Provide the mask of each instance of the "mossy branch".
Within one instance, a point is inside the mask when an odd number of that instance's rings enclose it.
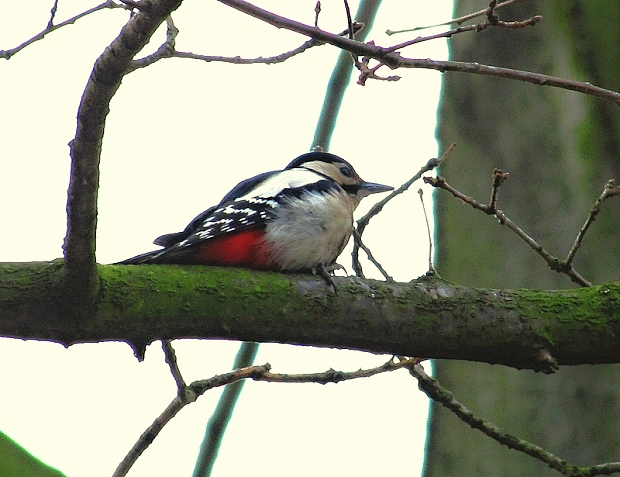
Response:
[[[128,342],[140,355],[147,344],[159,339],[202,338],[284,343],[350,349],[397,355],[468,360],[552,372],[558,364],[566,365],[620,362],[620,348],[616,344],[620,330],[620,282],[573,290],[549,291],[476,289],[459,286],[434,278],[426,278],[408,283],[390,283],[350,278],[336,278],[337,296],[320,280],[310,275],[290,275],[211,267],[153,266],[98,266],[100,285],[93,317],[77,322],[63,320],[68,305],[63,298],[62,261],[0,264],[0,336],[54,341],[67,345],[111,340]]]

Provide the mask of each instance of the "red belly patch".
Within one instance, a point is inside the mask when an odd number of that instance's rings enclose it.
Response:
[[[242,232],[233,233],[216,237],[194,245],[187,248],[187,252],[182,255],[181,262],[186,263],[207,265],[236,266],[258,269],[270,269],[269,258],[269,251],[263,239],[264,235],[264,230],[250,230]]]

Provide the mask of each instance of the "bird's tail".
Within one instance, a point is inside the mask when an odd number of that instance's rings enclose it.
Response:
[[[162,256],[165,249],[161,250],[157,250],[141,254],[119,262],[114,263],[114,265],[127,265],[150,264],[155,264],[162,263]]]

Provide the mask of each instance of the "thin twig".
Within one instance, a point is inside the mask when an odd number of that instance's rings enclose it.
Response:
[[[251,376],[254,381],[263,381],[275,383],[316,383],[320,384],[337,383],[350,380],[369,377],[386,372],[389,372],[424,362],[424,358],[410,358],[403,360],[395,361],[391,359],[385,363],[377,367],[351,372],[344,372],[331,369],[321,373],[297,374],[274,374],[269,371]]]
[[[210,389],[228,384],[251,377],[253,374],[267,372],[271,367],[267,364],[262,366],[254,366],[215,376],[209,379],[195,382],[186,387],[185,393],[176,396],[163,412],[143,433],[125,457],[119,464],[112,477],[124,477],[129,471],[138,458],[148,447],[154,440],[168,422],[177,415],[179,411],[189,404],[196,401],[196,399]]]
[[[528,235],[518,226],[507,217],[503,211],[496,208],[496,204],[483,204],[457,190],[448,184],[443,177],[439,176],[434,178],[430,177],[423,177],[425,183],[449,192],[455,197],[488,215],[495,215],[501,224],[506,226],[511,230],[545,260],[551,269],[559,273],[565,274],[575,283],[584,287],[589,287],[593,284],[583,277],[573,268],[571,264],[554,257],[532,238]],[[493,193],[492,191],[491,200],[495,200],[497,196],[497,189],[509,175],[497,169],[494,172]]]
[[[357,229],[354,229],[353,233],[355,244],[359,246],[367,255],[369,261],[375,265],[375,266],[380,272],[384,277],[386,281],[394,283],[394,279],[387,272],[382,266],[375,258],[370,250],[363,242],[359,233]],[[353,267],[358,277],[364,278],[360,263],[359,263]],[[359,268],[359,274],[356,269],[356,268]]]
[[[178,394],[181,395],[183,394],[186,388],[186,384],[182,376],[179,368],[177,362],[175,350],[172,346],[171,340],[163,339],[165,340],[161,340],[162,346],[164,353],[166,362],[169,366],[172,375],[174,379],[177,386]]]
[[[344,0],[344,5],[346,13],[348,29],[349,39],[354,40],[353,20],[352,20],[350,8],[347,0]]]
[[[146,67],[164,58],[174,57],[176,41],[179,31],[174,24],[172,16],[168,16],[166,20],[167,29],[166,30],[166,39],[153,54],[139,59],[132,60],[125,73],[127,74],[136,70],[137,69]]]
[[[565,262],[568,264],[572,264],[576,254],[580,247],[584,237],[589,228],[601,211],[603,202],[609,198],[620,194],[620,187],[615,185],[615,181],[610,179],[605,186],[602,194],[595,202],[589,212],[589,214],[584,224],[580,230],[572,247],[567,256]]]
[[[486,10],[485,15],[487,16],[487,20],[493,25],[496,25],[499,20],[499,17],[495,11],[497,6],[497,0],[490,0],[489,6]]]
[[[386,49],[372,44],[353,41],[316,28],[275,14],[255,6],[243,0],[217,0],[220,2],[274,26],[299,33],[346,50],[358,56],[368,56],[380,61],[390,68],[419,68],[430,69],[442,72],[453,71],[511,79],[531,83],[542,86],[550,86],[579,92],[610,101],[620,106],[620,93],[585,83],[547,75],[479,64],[450,61],[438,61],[427,59],[407,58],[396,52],[387,52]]]
[[[496,168],[493,173],[493,183],[490,201],[489,202],[489,209],[495,211],[497,208],[497,200],[499,189],[504,182],[508,178],[509,174],[500,170]]]
[[[392,359],[380,366],[374,368],[352,372],[342,372],[331,369],[323,373],[303,374],[278,374],[270,373],[271,366],[267,363],[260,366],[252,366],[239,369],[204,380],[196,381],[187,386],[184,394],[176,397],[167,407],[164,411],[143,433],[116,469],[112,477],[124,477],[139,457],[155,439],[167,423],[182,409],[187,405],[195,401],[208,390],[250,378],[259,381],[283,383],[317,383],[321,384],[334,383],[355,379],[369,377],[382,373],[396,370],[420,363],[423,359],[417,358],[411,358],[397,362]]]
[[[324,43],[315,39],[310,39],[295,49],[273,56],[267,57],[243,58],[239,56],[229,57],[221,56],[205,55],[188,52],[177,51],[175,48],[175,40],[179,32],[170,20],[167,31],[166,41],[152,54],[140,59],[134,60],[132,62],[126,71],[127,74],[141,68],[147,67],[160,60],[170,58],[180,58],[200,60],[208,63],[213,62],[220,62],[232,64],[274,64],[281,63],[291,58],[300,54],[313,47],[323,45]],[[353,26],[355,33],[363,28],[364,23],[354,22]],[[344,35],[348,34],[348,30],[344,30],[339,35]]]
[[[421,365],[407,365],[410,374],[418,380],[419,388],[431,399],[450,410],[461,420],[473,428],[479,430],[492,439],[509,448],[521,452],[541,461],[550,467],[567,476],[592,477],[598,475],[610,475],[620,471],[620,462],[615,462],[587,467],[581,467],[568,463],[541,447],[504,431],[494,424],[478,416],[453,397],[452,393],[441,387],[437,381],[425,373]]]
[[[413,32],[419,30],[451,25],[453,24],[460,25],[466,21],[470,20],[479,16],[485,15],[487,12],[487,8],[455,19],[444,22],[432,25],[416,27],[410,29],[396,30],[391,30],[387,29],[385,33],[389,36],[396,34]],[[520,1],[522,0],[509,0],[496,5],[494,9],[498,9]]]
[[[530,26],[534,26],[542,20],[542,16],[538,15],[522,21],[506,22],[498,20],[494,22],[488,21],[468,26],[455,28],[448,31],[422,37],[420,37],[400,43],[385,49],[385,51],[391,52],[396,51],[409,46],[423,42],[443,38],[450,38],[457,34],[470,31],[480,32],[492,26],[497,27],[501,27],[509,29],[518,29]]]
[[[310,149],[319,146],[325,151],[329,150],[330,143],[345,93],[350,84],[350,79],[354,64],[351,60],[352,55],[347,50],[341,50],[328,82],[322,106],[316,126]],[[363,41],[372,27],[382,0],[361,0],[356,11],[354,25],[360,25],[364,28],[355,33],[357,41]]]
[[[144,4],[142,4],[138,1],[128,0],[119,0],[119,1],[132,9],[141,10],[144,8]]]
[[[46,30],[50,30],[53,27],[54,23],[55,16],[57,12],[58,4],[58,0],[54,0],[54,3],[50,11],[50,18],[46,27]]]
[[[317,0],[314,11],[315,13],[315,17],[314,26],[318,28],[318,23],[319,15],[321,11],[321,4],[320,0]]]
[[[432,256],[433,243],[430,226],[426,209],[423,197],[423,189],[419,188],[418,191],[424,215],[427,231],[429,243],[428,268],[428,272],[434,274],[435,270],[433,265]]]
[[[384,206],[395,197],[403,193],[417,180],[425,173],[430,171],[439,166],[448,156],[457,145],[453,142],[440,157],[431,159],[410,179],[392,192],[385,198],[373,205],[369,211],[361,218],[356,223],[356,230],[361,237],[370,220],[381,212]],[[357,276],[364,277],[363,271],[359,259],[359,244],[355,241],[352,252],[352,267]]]
[[[44,38],[46,35],[63,27],[74,23],[78,20],[98,11],[105,9],[112,9],[116,8],[127,9],[124,5],[117,4],[111,0],[106,0],[106,1],[96,6],[78,14],[71,18],[55,25],[53,25],[55,14],[54,8],[51,11],[51,17],[45,30],[38,33],[34,36],[15,47],[7,50],[0,50],[0,58],[8,59],[28,46]],[[57,2],[53,5],[56,6]]]

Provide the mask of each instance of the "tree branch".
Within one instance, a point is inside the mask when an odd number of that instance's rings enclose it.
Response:
[[[613,462],[586,467],[579,467],[558,457],[541,447],[504,431],[491,422],[478,416],[454,398],[452,393],[440,386],[436,380],[426,374],[419,364],[407,365],[412,376],[418,380],[420,389],[430,398],[452,411],[458,418],[473,428],[479,430],[497,442],[511,449],[521,452],[541,461],[550,467],[567,476],[582,477],[591,477],[599,475],[609,475],[620,472],[620,462]]]
[[[391,360],[378,367],[354,372],[343,372],[330,369],[326,372],[307,374],[276,374],[270,372],[271,366],[268,362],[264,365],[244,367],[225,374],[215,376],[211,378],[194,382],[188,386],[184,395],[177,396],[146,431],[140,437],[115,471],[112,477],[121,477],[125,476],[137,459],[154,440],[164,427],[183,407],[194,402],[207,391],[216,387],[235,384],[250,379],[261,381],[277,383],[317,383],[321,384],[334,383],[373,376],[379,374],[407,367],[412,367],[422,361],[416,358],[396,361]]]
[[[123,5],[116,4],[111,0],[107,0],[96,6],[82,12],[60,23],[56,24],[53,23],[55,17],[57,6],[57,1],[55,1],[50,13],[50,18],[45,29],[38,33],[34,36],[15,47],[7,50],[0,50],[0,57],[8,60],[14,55],[33,43],[42,39],[48,34],[63,27],[74,23],[78,20],[98,11],[105,9],[110,9],[117,8],[126,9]]]
[[[92,300],[97,292],[97,282],[95,256],[95,243],[97,216],[97,198],[99,182],[99,165],[104,128],[110,102],[119,87],[123,76],[133,57],[145,46],[156,29],[174,9],[178,8],[182,0],[153,0],[143,2],[143,8],[131,18],[121,31],[119,35],[96,61],[82,97],[78,111],[76,135],[70,144],[71,168],[67,207],[67,231],[64,244],[68,300],[73,301],[77,312],[67,314],[77,320],[92,311]]]
[[[389,48],[380,47],[370,43],[362,43],[338,36],[312,26],[291,20],[275,14],[250,4],[242,0],[218,0],[218,1],[249,15],[266,22],[278,28],[282,28],[302,34],[348,51],[358,56],[365,56],[372,58],[393,69],[402,68],[417,68],[430,69],[442,72],[453,71],[497,77],[532,83],[541,86],[551,86],[583,93],[607,100],[620,105],[620,93],[595,86],[590,84],[542,74],[479,64],[450,61],[437,61],[429,59],[418,59],[406,58],[397,52],[390,52]]]
[[[62,261],[0,265],[0,336],[54,341],[67,345],[83,342],[126,341],[139,350],[154,340],[192,338],[288,343],[312,346],[354,349],[375,353],[477,361],[552,372],[556,364],[588,364],[620,362],[620,350],[616,338],[620,330],[620,282],[574,290],[554,291],[471,289],[428,277],[418,282],[389,284],[377,281],[335,277],[339,295],[334,295],[324,282],[309,275],[265,273],[233,268],[168,266],[99,266],[101,283],[95,316],[85,318],[79,327],[64,319],[68,304],[57,288],[62,279]]]

